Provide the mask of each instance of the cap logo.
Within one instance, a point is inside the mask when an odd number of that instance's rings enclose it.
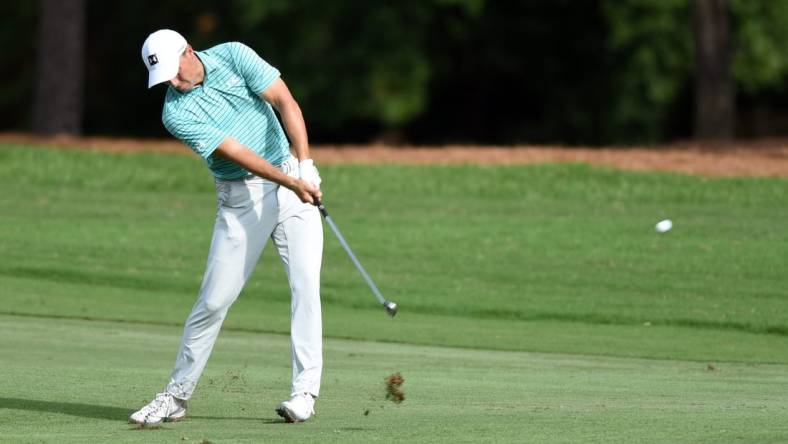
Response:
[[[148,56],[148,61],[150,66],[156,65],[158,63],[158,59],[156,54],[152,54]]]

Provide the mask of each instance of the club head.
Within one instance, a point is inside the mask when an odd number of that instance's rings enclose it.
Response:
[[[387,312],[391,317],[395,316],[397,312],[397,305],[395,302],[389,301],[384,301],[383,305]]]

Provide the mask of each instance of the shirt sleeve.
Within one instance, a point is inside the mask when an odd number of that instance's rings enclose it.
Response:
[[[254,50],[239,42],[232,43],[233,60],[238,71],[244,79],[249,88],[257,95],[261,94],[275,80],[280,76],[280,72],[261,58]]]
[[[162,119],[165,127],[172,135],[186,144],[196,153],[207,160],[224,140],[226,136],[223,132],[214,127],[203,122],[181,119],[165,114]]]

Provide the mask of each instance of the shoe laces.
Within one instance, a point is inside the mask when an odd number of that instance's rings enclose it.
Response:
[[[163,393],[158,393],[154,399],[147,405],[142,409],[146,417],[159,412],[164,408],[166,412],[158,413],[162,416],[166,415],[169,408],[169,402],[174,402],[174,397],[170,394],[165,392]]]

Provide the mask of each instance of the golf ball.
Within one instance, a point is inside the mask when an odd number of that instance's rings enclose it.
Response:
[[[656,224],[655,229],[658,233],[664,233],[672,229],[673,224],[671,220],[667,219],[660,221]]]

